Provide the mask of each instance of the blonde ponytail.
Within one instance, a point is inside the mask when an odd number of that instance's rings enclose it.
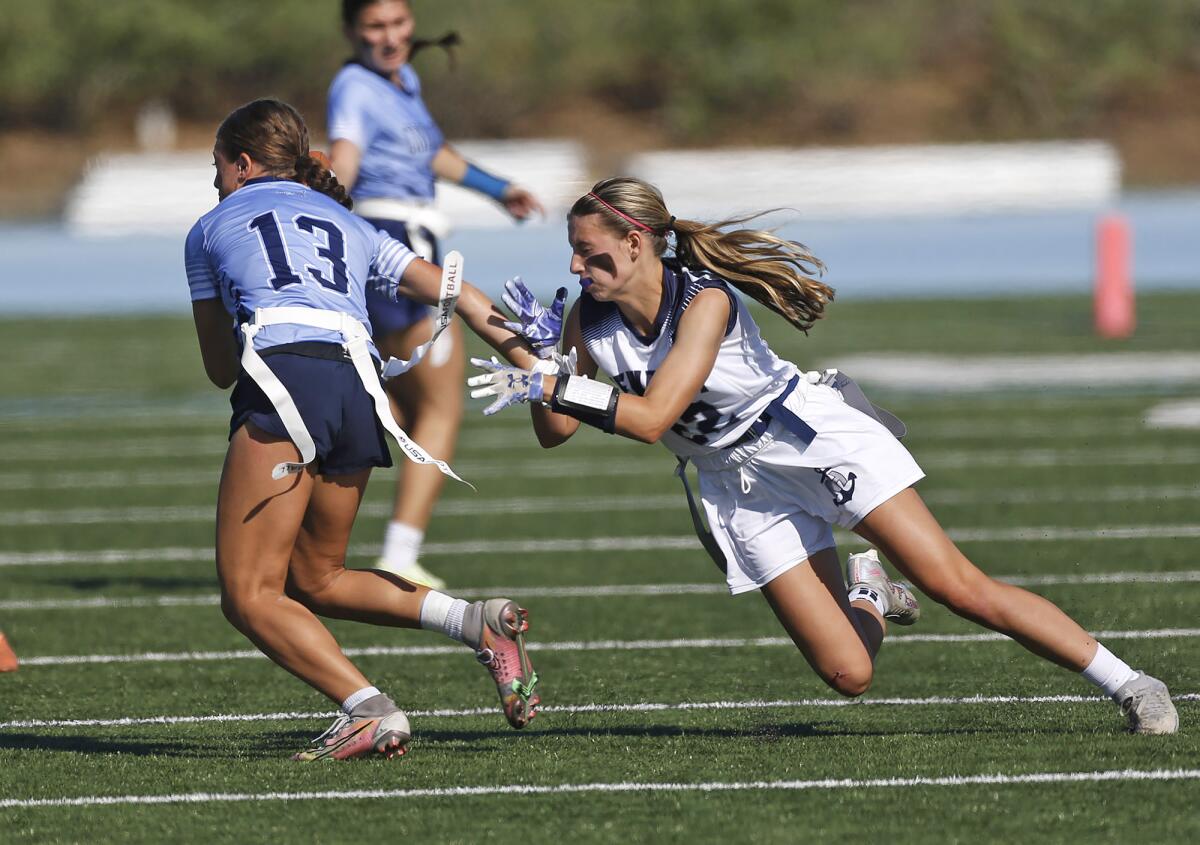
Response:
[[[571,216],[599,214],[607,227],[621,234],[641,230],[653,243],[656,255],[663,256],[669,245],[668,236],[673,232],[676,240],[676,256],[685,266],[708,270],[728,281],[748,296],[780,315],[805,334],[834,297],[833,289],[819,280],[825,266],[803,244],[783,239],[766,230],[736,227],[760,216],[756,214],[709,224],[672,217],[661,194],[654,186],[636,178],[615,178],[598,182],[589,194],[579,199],[571,209]]]

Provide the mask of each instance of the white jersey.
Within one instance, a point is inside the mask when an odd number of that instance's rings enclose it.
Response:
[[[641,336],[628,324],[615,303],[598,302],[585,292],[580,301],[580,320],[585,347],[600,369],[625,392],[644,395],[651,379],[671,350],[682,314],[702,289],[719,288],[729,296],[731,307],[730,319],[715,362],[699,393],[673,426],[662,437],[663,444],[675,454],[686,457],[708,454],[732,445],[751,426],[773,400],[781,394],[798,369],[791,363],[778,358],[763,339],[748,310],[726,281],[709,272],[693,270],[670,260],[664,262],[662,302],[650,337]]]

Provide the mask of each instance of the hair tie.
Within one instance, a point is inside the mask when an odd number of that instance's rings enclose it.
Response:
[[[594,199],[610,211],[623,219],[632,225],[649,233],[661,236],[659,233],[646,224],[621,211],[603,199],[594,192],[589,192],[588,196]]]
[[[671,215],[667,225],[664,230],[664,235],[669,232],[673,231],[675,222],[676,222],[676,217],[673,215]]]

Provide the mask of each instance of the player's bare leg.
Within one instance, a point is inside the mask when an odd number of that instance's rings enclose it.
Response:
[[[296,460],[297,450],[289,440],[274,437],[249,424],[239,429],[231,440],[220,488],[217,525],[217,565],[222,588],[222,607],[228,619],[276,663],[343,706],[343,713],[332,727],[315,740],[312,748],[294,756],[296,760],[347,759],[378,753],[390,758],[403,754],[411,735],[408,719],[389,697],[376,690],[342,652],[334,638],[310,610],[284,593],[293,547],[307,516],[317,478],[309,470],[274,481],[270,469],[281,460]],[[355,503],[335,514],[327,508],[310,528],[328,529],[344,553],[350,527],[369,474],[368,469],[339,479],[343,497]]]
[[[381,571],[347,569],[344,564],[351,525],[361,500],[362,487],[355,476],[317,477],[313,483],[309,506],[297,536],[287,583],[287,594],[317,614],[378,625],[435,630],[473,649],[495,683],[506,718],[513,727],[522,728],[533,718],[541,698],[536,691],[537,678],[526,652],[527,613],[512,601],[500,598],[470,603]]]
[[[345,562],[352,524],[361,502],[363,488],[356,474],[318,477],[314,479],[309,507],[297,534],[286,586],[287,594],[320,616],[393,627],[420,628],[420,607],[429,589],[383,571],[346,569]]]
[[[338,703],[370,684],[341,651],[333,636],[308,608],[284,593],[290,560],[307,509],[315,478],[310,470],[273,480],[270,471],[278,462],[298,460],[298,451],[290,440],[272,436],[247,423],[232,437],[220,485],[217,521],[217,566],[222,592],[222,609],[231,623],[257,645],[272,660]],[[363,471],[352,484],[365,485],[369,471]]]
[[[808,561],[785,572],[762,588],[762,593],[789,635],[809,664],[828,685],[843,695],[858,696],[867,690],[873,678],[873,661],[885,635],[885,621],[877,609],[870,602],[849,602],[836,549],[830,548],[815,553]]]
[[[1080,672],[1117,701],[1130,720],[1131,729],[1141,733],[1173,733],[1177,728],[1177,716],[1165,687],[1155,679],[1130,669],[1093,639],[1091,635],[1052,602],[1027,590],[992,579],[967,559],[946,534],[914,489],[909,488],[875,509],[859,523],[856,532],[878,547],[917,588],[962,617],[1011,637],[1032,652],[1072,671]]]
[[[422,364],[388,382],[388,387],[393,406],[410,436],[433,456],[447,462],[453,459],[464,409],[463,391],[459,389],[465,374],[465,345],[460,323],[454,320]],[[396,574],[437,589],[444,588],[444,581],[426,570],[418,561],[419,548],[446,478],[435,466],[410,464],[398,468],[396,493],[391,521],[393,536],[379,565]],[[432,320],[428,318],[382,339],[381,352],[407,361],[416,347],[428,339],[432,330]]]

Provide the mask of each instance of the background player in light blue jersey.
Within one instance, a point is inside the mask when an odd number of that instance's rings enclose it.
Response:
[[[342,716],[297,759],[346,758],[380,753],[390,757],[403,753],[411,731],[406,715],[347,659],[315,614],[381,625],[433,629],[473,648],[495,681],[507,719],[520,728],[536,713],[536,679],[524,651],[525,612],[505,598],[470,604],[386,573],[345,569],[348,539],[372,466],[391,466],[383,430],[391,431],[411,460],[431,459],[395,425],[382,389],[366,316],[365,290],[369,283],[393,296],[398,291],[422,301],[452,303],[471,328],[515,362],[533,363],[532,353],[502,324],[503,316],[482,293],[429,263],[346,209],[351,201],[327,168],[309,154],[307,128],[293,108],[276,100],[258,100],[233,111],[219,127],[213,152],[220,203],[197,222],[186,239],[186,267],[204,368],[217,387],[233,386],[230,443],[221,478],[217,507],[216,559],[225,617],[275,662],[342,706]]]
[[[637,179],[602,181],[573,205],[568,220],[572,270],[585,289],[568,318],[562,345],[577,348],[579,375],[551,376],[475,359],[490,373],[471,379],[478,395],[497,395],[492,412],[514,401],[531,401],[538,438],[547,448],[568,440],[582,421],[635,440],[662,443],[698,468],[701,499],[731,593],[759,590],[810,665],[832,688],[847,696],[859,696],[869,687],[888,618],[905,625],[917,620],[917,602],[906,586],[889,580],[874,553],[851,555],[843,581],[831,526],[852,530],[882,551],[915,586],[957,614],[1012,638],[1037,655],[1082,675],[1118,703],[1132,731],[1150,734],[1175,733],[1178,715],[1164,683],[1123,663],[1049,600],[991,578],[974,565],[946,534],[913,487],[924,473],[867,402],[856,405],[833,384],[811,380],[770,351],[732,285],[806,332],[823,314],[833,292],[812,275],[821,265],[803,246],[763,231],[732,227],[744,219],[710,224],[674,218],[657,189]],[[525,336],[535,345],[551,344],[558,336],[526,290],[521,315]],[[598,371],[615,380],[621,390],[593,381]]]
[[[499,202],[518,221],[542,209],[535,197],[518,186],[482,171],[449,146],[423,102],[419,77],[409,62],[414,51],[425,43],[413,40],[414,20],[408,0],[342,0],[342,20],[355,57],[336,76],[329,89],[328,121],[332,166],[342,184],[350,188],[357,212],[431,262],[439,261],[438,241],[446,233],[445,219],[431,208],[437,178],[470,187]],[[457,326],[451,327],[422,366],[390,381],[398,415],[416,438],[441,460],[452,459],[463,410],[461,379],[464,369],[463,340]],[[440,587],[445,583],[422,567],[416,558],[445,477],[431,467],[407,466],[398,474],[393,516],[386,535],[380,566],[407,578]],[[405,359],[430,332],[429,311],[423,304],[404,299],[393,301],[368,293],[368,305],[376,342],[385,354]]]

